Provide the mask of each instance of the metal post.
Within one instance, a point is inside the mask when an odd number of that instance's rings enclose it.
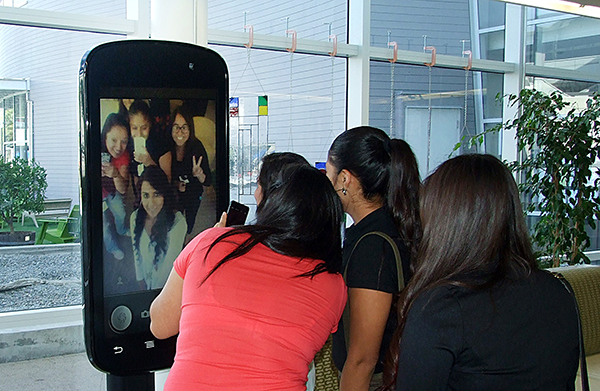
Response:
[[[120,376],[111,374],[107,374],[107,391],[155,391],[155,376],[153,372],[149,372],[137,375],[130,375]]]

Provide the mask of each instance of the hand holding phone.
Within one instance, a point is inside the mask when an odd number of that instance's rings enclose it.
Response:
[[[221,216],[219,221],[214,225],[215,229],[217,227],[226,227],[227,225],[227,213],[225,212],[223,212]]]

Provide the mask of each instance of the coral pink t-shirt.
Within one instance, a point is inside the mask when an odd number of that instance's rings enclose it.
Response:
[[[248,235],[242,234],[231,237],[215,246],[205,262],[204,258],[209,245],[229,228],[212,228],[198,235],[182,252],[175,262],[174,269],[184,279],[180,327],[175,360],[164,389],[169,390],[305,390],[309,364],[330,334],[335,331],[346,302],[346,289],[341,274],[320,273],[313,278],[297,276],[313,269],[319,261],[289,257],[279,254],[259,243],[250,252],[223,265],[200,286],[201,281],[217,262],[232,251]]]

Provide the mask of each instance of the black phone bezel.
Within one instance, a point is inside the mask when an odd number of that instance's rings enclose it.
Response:
[[[131,335],[121,335],[111,329],[106,315],[103,274],[103,250],[102,229],[101,170],[100,102],[102,91],[113,88],[120,89],[177,90],[216,89],[216,171],[222,174],[214,178],[217,200],[215,222],[229,203],[229,109],[228,71],[224,60],[215,52],[207,48],[185,43],[154,40],[122,40],[99,45],[85,54],[81,62],[79,77],[80,135],[81,211],[81,242],[83,277],[84,317],[84,333],[86,349],[89,360],[98,370],[117,375],[133,375],[171,367],[174,358],[176,337],[161,341],[157,340],[154,349],[143,351],[143,344],[149,338],[155,340],[149,331]],[[158,291],[135,292],[146,301],[157,295]],[[121,353],[115,354],[121,348]]]

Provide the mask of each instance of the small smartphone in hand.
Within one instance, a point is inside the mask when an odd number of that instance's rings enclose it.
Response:
[[[227,214],[227,221],[226,226],[244,225],[249,211],[249,207],[236,201],[232,200],[229,207]]]
[[[140,153],[145,153],[146,151],[146,139],[143,137],[139,136],[133,138],[134,144],[134,151],[139,154]]]

